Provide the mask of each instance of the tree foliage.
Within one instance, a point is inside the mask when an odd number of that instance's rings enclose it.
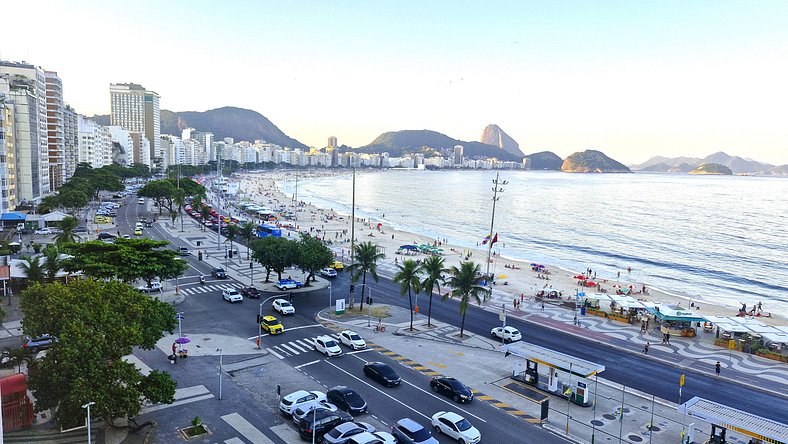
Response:
[[[401,295],[408,294],[410,313],[410,330],[413,331],[413,309],[412,292],[419,293],[421,289],[421,283],[419,279],[422,270],[417,262],[412,259],[405,259],[402,263],[397,265],[398,270],[393,277],[392,282],[400,284]]]
[[[453,266],[449,271],[450,275],[446,282],[453,290],[449,293],[452,298],[456,297],[460,298],[460,302],[459,307],[462,320],[460,336],[462,337],[464,330],[465,317],[469,303],[472,298],[480,305],[490,297],[490,291],[481,284],[483,277],[481,276],[480,265],[470,261],[465,261],[460,263],[460,267]]]
[[[25,316],[22,322],[24,333],[32,337],[48,333],[60,338],[43,359],[33,364],[34,368],[30,373],[29,385],[35,397],[37,411],[56,408],[54,418],[62,427],[70,427],[85,423],[85,410],[80,407],[90,401],[96,402],[91,409],[92,416],[101,418],[107,422],[119,417],[131,418],[138,415],[144,402],[170,403],[174,401],[175,383],[168,374],[155,371],[144,377],[134,365],[121,359],[136,347],[152,350],[164,331],[173,331],[176,325],[175,311],[169,304],[147,297],[126,284],[115,281],[76,280],[67,285],[56,283],[45,285],[35,284],[22,293],[21,304]]]
[[[296,261],[296,265],[303,270],[308,273],[305,285],[310,287],[310,280],[314,281],[316,272],[330,265],[333,261],[333,254],[329,248],[319,239],[306,235],[302,235],[301,240],[298,244],[298,252]]]
[[[363,298],[366,287],[366,282],[367,272],[371,275],[376,282],[380,280],[377,274],[377,261],[385,257],[385,254],[379,252],[377,245],[371,242],[362,242],[354,246],[354,262],[347,268],[351,273],[351,281],[355,283],[362,277],[362,288],[360,310],[363,310],[364,298]]]
[[[162,210],[166,208],[168,212],[172,212],[172,205],[175,194],[176,188],[169,180],[157,180],[149,182],[136,193],[140,196],[153,199],[157,202],[159,209],[159,214],[162,214]]]
[[[81,237],[75,234],[75,230],[78,225],[78,220],[74,217],[65,217],[62,221],[57,224],[62,231],[55,236],[54,240],[57,245],[61,245],[67,243],[72,243]]]
[[[298,249],[296,242],[279,237],[269,236],[264,238],[256,240],[251,242],[252,254],[252,258],[266,269],[266,277],[265,282],[270,282],[270,272],[275,271],[280,279],[285,268],[292,266],[297,261]]]
[[[27,256],[21,256],[22,261],[18,265],[28,280],[32,283],[42,283],[46,277],[46,270],[41,261],[41,256],[35,256],[31,257]]]
[[[440,285],[445,282],[444,274],[449,270],[445,268],[445,261],[443,257],[435,255],[432,255],[425,259],[420,266],[425,275],[424,280],[420,283],[425,292],[429,295],[428,318],[428,326],[431,326],[431,309],[433,294],[433,290],[437,288],[439,294],[440,292]]]

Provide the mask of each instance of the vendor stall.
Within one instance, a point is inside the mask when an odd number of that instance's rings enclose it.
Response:
[[[679,306],[671,306],[666,304],[662,304],[654,307],[648,307],[647,311],[654,315],[655,319],[660,323],[660,329],[663,334],[669,334],[673,336],[692,337],[696,336],[696,324],[707,320],[699,316],[694,312],[686,310]]]

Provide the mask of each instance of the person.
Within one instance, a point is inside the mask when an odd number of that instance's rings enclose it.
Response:
[[[177,352],[176,354],[177,344],[174,342],[173,342],[171,347],[172,351],[172,354],[170,358],[175,365],[177,362]]]
[[[644,346],[644,354],[648,354],[649,349],[650,345],[648,341]]]
[[[666,333],[665,335],[666,339],[666,344],[669,345],[670,345],[670,333]]]
[[[647,332],[646,331],[646,324],[644,319],[641,323],[641,328],[640,332],[643,333]]]
[[[199,281],[200,279],[200,284],[205,284],[205,277],[204,275],[200,275]]]
[[[544,301],[542,301],[541,304],[541,310],[544,311]]]
[[[721,365],[719,361],[717,361],[715,365],[715,369],[716,377],[719,378],[720,376],[721,369]]]

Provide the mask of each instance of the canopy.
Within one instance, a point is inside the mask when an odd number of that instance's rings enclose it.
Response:
[[[1,214],[0,219],[2,221],[24,221],[26,218],[26,214],[14,212],[7,212]]]
[[[402,245],[398,248],[401,249],[410,250],[414,250],[418,249],[418,247],[414,245]]]

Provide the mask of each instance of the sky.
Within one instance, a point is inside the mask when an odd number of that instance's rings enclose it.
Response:
[[[478,140],[485,126],[494,122],[515,139],[526,154],[547,150],[562,156],[594,148],[625,164],[640,163],[655,155],[704,157],[718,151],[775,164],[788,163],[788,1],[614,1],[335,1],[274,2],[270,1],[137,0],[132,2],[108,0],[57,1],[37,0],[34,12],[26,2],[4,2],[0,44],[0,60],[29,62],[60,73],[66,99],[81,115],[109,114],[109,83],[138,83],[161,94],[161,108],[176,111],[201,111],[226,106],[249,108],[262,113],[287,134],[310,146],[325,147],[328,136],[336,136],[340,144],[363,146],[383,132],[410,129],[431,129],[461,140]]]

